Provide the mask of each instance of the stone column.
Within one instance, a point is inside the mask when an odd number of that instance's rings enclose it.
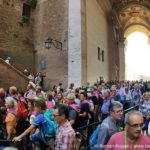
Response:
[[[69,9],[68,16],[69,14],[68,21],[69,28],[68,31],[68,84],[73,83],[75,84],[75,87],[77,87],[81,86],[82,78],[82,63],[81,40],[81,1],[79,0],[69,0]]]
[[[121,39],[118,46],[119,50],[119,80],[125,80],[125,53],[124,48],[125,50],[125,44],[124,43],[125,39]]]
[[[81,74],[82,72],[81,76],[82,76],[81,80],[81,84],[84,85],[87,81],[87,33],[86,18],[86,0],[81,0],[81,60],[82,58],[81,62],[81,66],[82,64],[81,69]]]

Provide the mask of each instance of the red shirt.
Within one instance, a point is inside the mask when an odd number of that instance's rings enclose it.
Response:
[[[150,150],[150,138],[144,135],[141,135],[136,144],[131,141],[130,140],[126,138],[125,131],[121,132],[119,132],[113,135],[112,136],[107,144],[105,148],[105,150]],[[126,144],[126,149],[125,147]]]

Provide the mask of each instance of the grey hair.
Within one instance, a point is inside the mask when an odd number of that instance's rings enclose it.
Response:
[[[109,94],[110,92],[110,90],[109,89],[105,89],[104,91],[103,89],[102,95],[103,95],[108,92]]]
[[[111,90],[116,90],[116,85],[112,85],[111,88]]]
[[[6,97],[5,100],[9,105],[13,105],[11,106],[17,107],[17,103],[15,99],[11,97]]]
[[[133,115],[131,114],[136,115],[143,116],[141,112],[136,110],[135,110],[128,112],[125,116],[125,124],[129,123],[129,119],[130,115]]]
[[[111,100],[109,108],[109,112],[113,112],[115,108],[122,108],[123,106],[120,102]]]
[[[75,94],[73,93],[69,93],[67,96],[67,98],[71,100],[75,100]]]

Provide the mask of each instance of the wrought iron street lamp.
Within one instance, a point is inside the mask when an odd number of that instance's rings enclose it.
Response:
[[[62,42],[55,40],[53,40],[53,39],[49,37],[45,42],[45,47],[46,49],[50,49],[51,47],[52,44],[55,48],[62,50]]]

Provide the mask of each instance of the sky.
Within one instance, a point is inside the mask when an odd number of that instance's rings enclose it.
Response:
[[[125,56],[126,72],[126,79],[129,80],[135,80],[140,79],[145,77],[143,76],[150,77],[150,45],[148,45],[148,36],[141,32],[135,32],[131,34],[127,37],[127,44],[125,52]]]

